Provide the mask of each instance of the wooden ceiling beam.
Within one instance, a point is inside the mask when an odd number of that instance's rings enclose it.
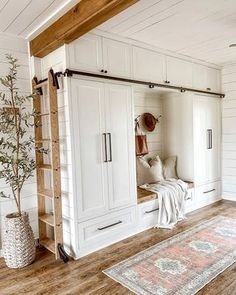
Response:
[[[58,48],[64,44],[67,44],[78,38],[96,27],[119,13],[127,8],[140,0],[82,0],[56,21],[44,31],[32,40],[30,42],[30,49],[31,55],[42,58],[51,52]]]

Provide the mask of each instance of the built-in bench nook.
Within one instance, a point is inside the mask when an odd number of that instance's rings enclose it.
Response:
[[[139,204],[153,200],[157,199],[158,197],[158,195],[156,193],[148,191],[139,187],[137,187],[137,196],[138,204]],[[188,189],[190,189],[194,188],[194,183],[189,181],[185,181],[188,185]]]

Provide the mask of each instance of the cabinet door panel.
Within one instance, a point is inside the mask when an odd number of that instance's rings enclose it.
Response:
[[[158,82],[163,83],[165,79],[165,61],[164,56],[160,54],[153,51],[134,46],[133,49],[133,75],[135,79],[145,80],[146,81]]]
[[[108,163],[109,168],[108,172],[109,178],[109,192],[110,208],[114,208],[124,206],[135,203],[134,166],[134,139],[132,119],[132,102],[131,89],[129,86],[111,85],[106,85],[106,107],[107,131],[111,133],[110,142],[108,137],[108,145],[111,145],[111,151],[112,153],[111,157],[112,161]]]
[[[69,49],[69,66],[73,69],[95,72],[100,72],[103,67],[102,52],[102,38],[98,36],[90,34],[86,34],[68,45]]]
[[[207,68],[207,88],[214,92],[220,92],[221,89],[220,84],[221,83],[220,78],[220,70],[215,69],[211,68]]]
[[[220,92],[221,87],[220,70],[215,69],[207,67],[202,65],[196,64],[194,64],[193,73],[193,84],[194,88],[211,91],[214,92]]]
[[[103,41],[103,49],[104,65],[104,69],[108,71],[108,75],[113,75],[121,77],[130,77],[131,73],[131,50],[130,45],[117,41],[109,39],[104,38]]]
[[[206,129],[207,123],[207,103],[206,99],[202,98],[196,98],[194,101],[194,163],[195,179],[196,185],[203,184],[207,181],[207,154],[206,152],[207,148],[207,127]]]
[[[212,130],[212,132],[211,137],[212,135],[211,144],[211,148],[207,150],[207,168],[208,180],[210,181],[214,181],[219,179],[220,177],[220,127],[220,106],[219,99],[217,98],[213,98],[213,97],[208,99],[207,120],[207,129]]]
[[[72,116],[73,134],[74,156],[75,160],[76,188],[79,214],[79,218],[93,217],[107,210],[107,200],[108,196],[107,185],[107,166],[104,160],[104,148],[103,133],[105,129],[104,110],[104,85],[101,83],[72,79],[71,85],[72,89],[71,102],[72,100]]]
[[[193,76],[192,67],[192,63],[179,59],[167,56],[167,79],[170,83],[170,84],[179,86],[192,87],[192,74]]]
[[[194,64],[193,67],[193,87],[197,89],[207,90],[207,74],[206,67],[202,65],[196,64]]]

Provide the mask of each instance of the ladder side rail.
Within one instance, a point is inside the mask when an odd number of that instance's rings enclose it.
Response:
[[[36,173],[37,185],[38,213],[38,217],[41,215],[45,214],[45,198],[40,195],[40,192],[42,192],[44,188],[44,174],[38,167],[43,164],[43,154],[39,152],[36,149],[35,153],[36,161]],[[42,140],[43,133],[42,130],[42,117],[38,116],[34,116],[34,121],[35,129],[34,127],[35,136],[35,140],[36,142]],[[33,107],[36,112],[37,113],[41,113],[41,97],[39,93],[40,92],[38,92],[34,94],[33,101]],[[45,239],[47,234],[46,226],[47,225],[39,220],[38,222],[39,230],[39,241]],[[35,87],[37,83],[36,79],[32,79],[32,88],[35,92]]]
[[[55,247],[56,259],[59,259],[58,244],[63,245],[63,239],[62,216],[61,193],[61,181],[60,158],[59,133],[58,107],[57,94],[57,87],[54,83],[54,75],[51,69],[48,74],[48,88],[49,100],[50,116],[51,148],[52,154],[51,152],[52,170],[52,183],[54,216],[54,225],[55,223],[54,231]]]

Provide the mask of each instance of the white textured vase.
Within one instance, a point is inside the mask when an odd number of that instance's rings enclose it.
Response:
[[[5,218],[5,227],[3,241],[3,249],[4,257],[6,264],[9,268],[21,268],[26,266],[30,264],[35,260],[35,256],[36,250],[34,237],[32,229],[29,222],[29,218],[28,213],[22,211],[22,215],[20,216],[16,213],[8,214]]]

